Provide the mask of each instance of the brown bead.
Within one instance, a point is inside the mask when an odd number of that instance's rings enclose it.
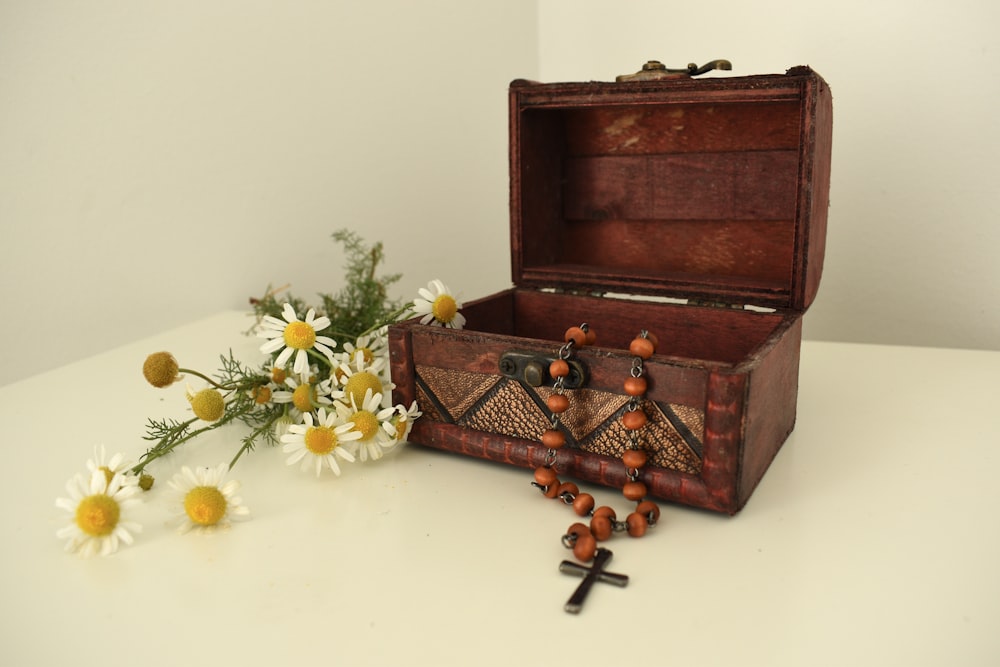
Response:
[[[645,516],[637,512],[633,512],[626,517],[627,530],[628,534],[633,537],[641,537],[647,532],[648,524]]]
[[[576,346],[581,347],[586,345],[587,333],[582,328],[574,326],[566,330],[564,337],[564,341],[567,342],[573,341]]]
[[[647,492],[647,487],[642,481],[630,481],[625,484],[622,491],[625,498],[631,501],[639,501],[643,499]]]
[[[597,541],[604,541],[610,538],[613,532],[613,526],[611,521],[606,515],[601,515],[592,517],[590,525],[591,532]]]
[[[550,362],[549,371],[550,375],[554,378],[565,377],[569,375],[570,369],[569,364],[564,359],[557,359]]]
[[[561,413],[566,411],[569,407],[569,400],[567,396],[563,394],[552,394],[546,399],[546,404],[550,411],[554,413]]]
[[[550,449],[558,449],[564,446],[566,442],[566,437],[564,432],[556,429],[548,429],[543,434],[541,441],[544,446]]]
[[[660,515],[660,509],[657,504],[649,500],[645,500],[637,505],[635,512],[647,518],[649,525],[654,525],[659,521]]]
[[[586,516],[594,508],[595,500],[591,494],[585,493],[579,493],[573,501],[573,508],[576,514],[580,516]]]
[[[561,496],[565,493],[572,494],[574,497],[579,494],[579,489],[577,485],[571,482],[564,482],[558,485],[558,491],[557,496]]]
[[[579,560],[583,562],[588,562],[593,559],[597,547],[596,540],[590,532],[578,535],[575,543],[573,547],[574,556]]]
[[[633,377],[629,376],[624,383],[624,390],[627,395],[637,397],[642,396],[646,393],[648,385],[646,379],[643,377]]]
[[[641,410],[635,410],[633,411],[628,411],[623,414],[621,420],[624,427],[629,430],[638,430],[645,426],[648,421],[646,414]]]
[[[653,354],[655,350],[654,344],[649,338],[636,337],[630,344],[629,349],[630,353],[645,360],[650,358]]]
[[[567,531],[567,535],[575,536],[579,537],[579,535],[585,534],[589,534],[590,530],[586,523],[579,522],[575,522],[569,527]]]
[[[596,340],[596,333],[593,328],[588,326],[586,330],[585,341],[585,345],[591,345],[595,344]]]
[[[550,499],[554,499],[558,497],[559,493],[559,488],[561,484],[559,480],[555,479],[552,484],[548,485],[543,492],[543,496]]]
[[[602,506],[594,510],[594,516],[605,516],[614,521],[616,518],[616,514],[613,508],[606,506]]]
[[[628,470],[641,468],[647,463],[648,457],[647,453],[643,450],[635,450],[634,449],[624,451],[622,455],[622,462]]]
[[[557,480],[557,474],[555,470],[549,467],[542,466],[535,469],[534,474],[534,479],[539,485],[547,487],[552,486]]]

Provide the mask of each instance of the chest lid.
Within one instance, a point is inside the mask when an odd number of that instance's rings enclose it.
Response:
[[[729,304],[805,310],[815,297],[822,271],[829,189],[832,116],[831,92],[821,77],[807,67],[795,67],[783,75],[545,84],[514,80],[509,89],[512,271],[516,286],[705,299]]]

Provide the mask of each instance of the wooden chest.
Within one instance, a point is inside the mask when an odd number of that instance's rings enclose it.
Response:
[[[406,322],[390,327],[390,360],[397,402],[417,401],[424,416],[414,424],[411,442],[526,468],[542,466],[547,450],[538,440],[551,423],[544,404],[553,384],[546,371],[569,327],[586,321],[597,332],[597,343],[574,354],[581,368],[571,407],[561,422],[570,445],[559,450],[555,467],[562,476],[620,488],[629,479],[620,457],[629,440],[619,420],[628,400],[620,388],[630,369],[629,343],[642,328],[657,335],[660,347],[645,367],[649,384],[643,446],[650,456],[640,478],[654,497],[732,514],[742,508],[795,424],[802,317],[816,295],[823,266],[830,168],[832,103],[827,83],[808,67],[796,67],[781,75],[648,81],[542,84],[514,80],[509,89],[512,288],[465,304],[466,329],[452,330]]]

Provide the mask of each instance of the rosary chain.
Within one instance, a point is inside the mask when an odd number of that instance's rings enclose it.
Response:
[[[622,422],[629,434],[629,446],[623,455],[628,481],[622,489],[625,497],[636,502],[636,509],[623,521],[617,520],[614,510],[607,506],[595,508],[594,496],[579,491],[575,484],[559,482],[555,469],[558,449],[565,445],[565,435],[559,428],[561,424],[561,413],[569,408],[569,399],[565,394],[565,378],[569,371],[566,363],[576,347],[593,343],[594,336],[588,325],[584,323],[567,331],[555,361],[550,366],[550,373],[555,379],[552,387],[553,393],[546,402],[551,414],[550,418],[551,428],[543,434],[542,441],[547,447],[543,465],[536,469],[533,484],[548,498],[558,498],[572,507],[579,516],[591,518],[590,526],[575,522],[561,539],[564,546],[571,549],[579,560],[586,562],[595,557],[597,541],[607,539],[614,533],[626,532],[633,537],[641,536],[658,521],[660,512],[656,504],[645,498],[647,488],[639,479],[648,456],[641,446],[639,431],[645,426],[647,418],[642,409],[642,401],[646,391],[643,362],[653,355],[657,340],[644,328],[629,346],[634,358],[624,387],[629,399],[622,416]]]

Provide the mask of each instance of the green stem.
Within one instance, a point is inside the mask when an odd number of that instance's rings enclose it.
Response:
[[[190,369],[180,368],[177,372],[194,375],[206,381],[218,389],[224,391],[229,391],[237,388],[237,385],[222,385],[211,378],[197,371]]]

